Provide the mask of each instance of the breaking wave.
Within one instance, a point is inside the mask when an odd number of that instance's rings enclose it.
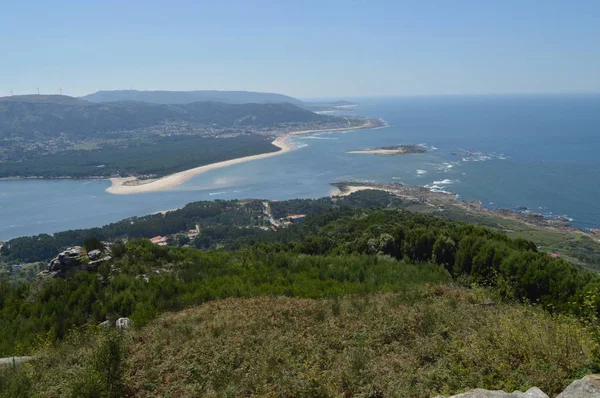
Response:
[[[445,180],[434,181],[433,184],[436,185],[448,185],[460,182],[458,180],[444,179]]]
[[[495,152],[487,154],[479,151],[471,151],[462,149],[459,151],[461,154],[461,161],[466,162],[480,162],[492,160],[506,160],[510,157],[502,153],[497,153]]]
[[[330,137],[312,136],[304,136],[299,139],[305,140],[303,139],[327,140],[337,140],[340,138],[334,137]]]

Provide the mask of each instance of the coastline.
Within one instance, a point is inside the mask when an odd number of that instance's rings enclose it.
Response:
[[[287,133],[280,136],[275,139],[272,144],[280,149],[277,151],[243,157],[219,162],[201,166],[172,174],[159,178],[151,180],[140,180],[136,177],[130,177],[110,178],[111,186],[105,190],[109,194],[123,195],[152,192],[169,189],[179,185],[200,174],[209,171],[241,163],[270,157],[289,152],[294,149],[287,143],[293,136],[312,133],[366,129],[377,127],[373,120],[367,119],[361,126],[350,126],[345,128],[305,130]]]
[[[588,231],[572,226],[569,222],[548,219],[539,214],[533,213],[525,213],[508,209],[489,209],[483,206],[480,201],[475,200],[470,202],[458,199],[454,193],[433,191],[426,187],[406,185],[398,183],[379,184],[375,183],[347,182],[331,183],[333,189],[330,196],[347,196],[358,191],[369,190],[385,191],[415,204],[422,204],[436,211],[446,211],[451,208],[457,208],[469,213],[482,216],[491,216],[510,221],[514,221],[533,228],[563,234],[576,234],[585,235],[600,244],[600,232],[594,232],[595,230]]]

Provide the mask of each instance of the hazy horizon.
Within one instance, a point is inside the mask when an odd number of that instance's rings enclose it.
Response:
[[[280,92],[274,92],[247,90],[192,89],[186,90],[178,90],[160,89],[156,90],[132,89],[117,89],[109,90],[98,90],[80,95],[74,96],[64,93],[61,95],[77,98],[82,98],[88,95],[103,91],[127,91],[150,92],[154,91],[177,92],[210,91],[229,91],[233,92],[238,91],[243,91],[270,94],[279,94],[286,95],[299,100],[309,102],[343,100],[352,100],[386,98],[402,98],[453,97],[478,97],[529,96],[596,96],[600,95],[600,91],[579,92],[575,91],[569,92],[508,92],[486,93],[447,93],[425,94],[382,94],[337,96],[333,95],[326,95],[314,97],[307,97],[295,96]],[[16,93],[5,95],[0,95],[1,98],[16,96],[38,95],[37,91],[25,93]],[[62,94],[58,93],[45,93],[40,91],[39,95],[44,95],[49,96]]]
[[[349,4],[343,1],[288,3],[230,1],[222,3],[184,1],[164,3],[159,1],[118,3],[108,2],[97,3],[66,1],[50,5],[40,1],[5,4],[0,19],[0,40],[4,55],[0,70],[0,95],[33,93],[58,94],[61,87],[65,95],[80,96],[100,90],[126,89],[151,90],[239,90],[280,93],[299,98],[411,95],[458,95],[512,93],[579,93],[600,92],[600,55],[596,41],[600,34],[600,2],[580,1],[576,7],[560,1],[549,1],[542,4],[514,1],[491,4],[485,2],[465,1],[458,4],[385,1]]]

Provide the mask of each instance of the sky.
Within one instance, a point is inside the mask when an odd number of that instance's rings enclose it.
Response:
[[[301,98],[406,95],[600,92],[600,0],[587,0],[419,1],[384,0],[354,1],[350,0],[208,1],[101,0],[53,1],[3,0],[0,9],[0,95],[36,93],[57,94],[61,88],[66,95],[79,96],[100,90],[122,89],[155,90],[247,90],[283,93]]]

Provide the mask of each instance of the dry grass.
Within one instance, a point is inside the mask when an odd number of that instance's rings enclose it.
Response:
[[[130,347],[131,359],[127,385],[139,396],[206,397],[237,396],[386,396],[421,397],[479,387],[511,390],[536,385],[551,393],[560,391],[574,375],[587,371],[593,345],[586,332],[570,319],[552,319],[543,313],[520,306],[503,305],[488,307],[475,305],[480,299],[473,294],[450,288],[437,287],[421,293],[375,295],[334,300],[314,300],[282,298],[228,299],[163,317],[136,335]]]
[[[281,397],[423,397],[454,393],[476,387],[507,390],[524,389],[535,385],[552,394],[561,391],[570,380],[593,370],[592,351],[595,346],[588,333],[573,319],[552,317],[535,309],[518,305],[501,304],[494,306],[478,305],[486,299],[484,291],[465,291],[444,285],[405,293],[356,296],[327,300],[284,298],[227,299],[163,316],[141,330],[127,334],[125,339],[127,355],[124,379],[129,395],[145,397],[229,397],[252,396]],[[73,395],[74,387],[89,369],[87,359],[101,340],[84,333],[58,348],[50,349],[37,361],[22,368],[34,377],[34,395],[48,397]]]

